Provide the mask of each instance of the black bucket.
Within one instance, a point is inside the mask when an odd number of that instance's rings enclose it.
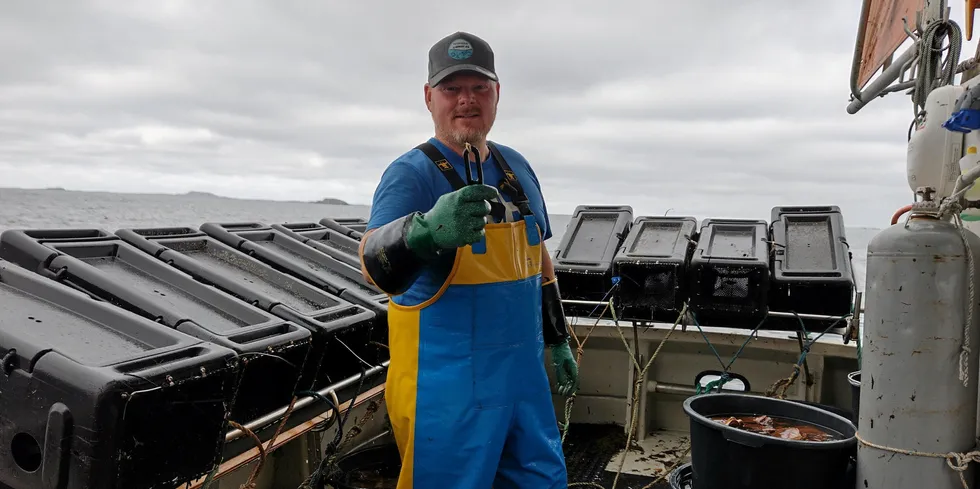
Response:
[[[682,407],[690,419],[690,426],[693,485],[696,489],[837,489],[846,485],[850,460],[856,449],[856,428],[848,419],[824,410],[796,402],[746,394],[717,393],[694,396],[687,399]],[[753,433],[728,426],[712,420],[711,416],[747,416],[766,415],[813,425],[833,434],[840,439],[826,442],[791,440]]]
[[[396,443],[387,443],[357,450],[341,457],[336,462],[336,471],[328,478],[327,482],[336,489],[379,489],[396,488],[401,465],[400,457]]]
[[[692,480],[692,467],[690,463],[685,463],[674,469],[668,476],[668,482],[671,489],[693,489]]]
[[[790,399],[786,399],[789,401],[798,403],[810,406],[827,411],[850,420],[857,425],[853,413],[850,409],[843,409],[836,406],[808,401]]]
[[[852,420],[857,426],[859,418],[860,391],[861,385],[861,371],[860,370],[849,373],[847,377],[851,387],[851,393],[852,397],[851,402],[853,414]]]

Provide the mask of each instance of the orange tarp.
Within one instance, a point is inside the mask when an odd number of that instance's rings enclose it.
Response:
[[[903,23],[903,18],[907,19],[907,23],[910,30],[914,30],[916,18],[916,12],[924,8],[925,0],[866,0],[870,2],[863,45],[861,64],[858,75],[858,86],[863,89],[871,78],[885,62],[901,45],[908,38]]]

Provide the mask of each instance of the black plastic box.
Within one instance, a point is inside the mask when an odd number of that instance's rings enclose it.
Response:
[[[337,334],[346,329],[367,329],[369,334],[374,322],[375,313],[334,296],[298,278],[279,272],[270,266],[220,242],[200,231],[188,228],[119,229],[116,234],[128,243],[202,282],[213,286],[263,310],[307,328],[313,336],[313,345],[300,385],[302,389],[321,389],[351,375],[351,368],[345,364],[360,361],[340,343]],[[376,348],[365,345],[346,345],[362,356],[370,357]]]
[[[360,240],[366,231],[368,223],[366,219],[355,217],[327,217],[322,219],[318,222],[324,226],[356,239]]]
[[[311,247],[353,268],[359,273],[361,265],[359,254],[360,241],[350,237],[335,230],[316,223],[286,223],[284,224],[272,224],[271,228],[293,239]],[[376,292],[381,292],[372,287]]]
[[[379,323],[387,324],[387,310],[388,296],[376,288],[367,284],[359,269],[347,265],[264,224],[258,223],[218,223],[211,222],[201,225],[200,230],[221,242],[256,258],[284,273],[288,273],[314,284],[331,294],[358,305],[364,306],[378,315]]]
[[[226,417],[238,379],[238,362],[233,351],[189,336],[100,301],[8,262],[0,261],[0,486],[15,489],[58,488],[66,489],[176,487],[178,483],[204,476],[220,458],[227,428]]]
[[[577,206],[567,226],[553,260],[562,300],[597,301],[608,301],[612,299],[612,263],[630,229],[633,218],[631,206]],[[583,305],[566,302],[563,307],[568,316],[597,317],[604,311],[604,305]]]
[[[768,296],[770,284],[768,223],[764,220],[722,219],[706,219],[702,223],[697,246],[690,261],[691,290],[689,304],[701,325],[742,327],[752,329],[767,316]]]
[[[64,237],[78,235],[80,230],[67,230],[59,237],[57,231],[9,230],[0,235],[0,257],[112,304],[197,338],[218,344],[246,356],[248,367],[244,370],[232,415],[233,420],[244,423],[288,404],[297,386],[311,347],[311,333],[306,329],[261,310],[169,266],[116,237],[85,241],[71,241]]]
[[[773,207],[772,212],[772,268],[773,280],[770,298],[770,308],[775,311],[838,316],[849,314],[852,308],[855,283],[851,260],[851,254],[846,239],[844,223],[840,209],[836,206],[808,206],[804,207]]]
[[[650,321],[675,322],[687,297],[687,266],[694,247],[698,223],[696,218],[684,216],[659,216],[655,217],[638,217],[634,222],[622,248],[614,259],[613,274],[619,277],[619,286],[614,296],[614,304],[621,319],[633,321]]]

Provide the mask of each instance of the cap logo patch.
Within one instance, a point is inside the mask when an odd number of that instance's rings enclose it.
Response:
[[[473,52],[473,47],[466,39],[455,39],[450,44],[448,50],[448,55],[455,60],[463,60],[472,56]]]

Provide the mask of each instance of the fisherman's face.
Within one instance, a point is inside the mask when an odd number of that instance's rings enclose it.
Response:
[[[485,140],[494,123],[499,95],[499,84],[479,75],[467,73],[460,73],[444,80],[435,87],[425,86],[425,94],[426,104],[432,116],[437,134],[444,136],[458,145],[462,145],[467,142],[471,144],[480,144]]]

